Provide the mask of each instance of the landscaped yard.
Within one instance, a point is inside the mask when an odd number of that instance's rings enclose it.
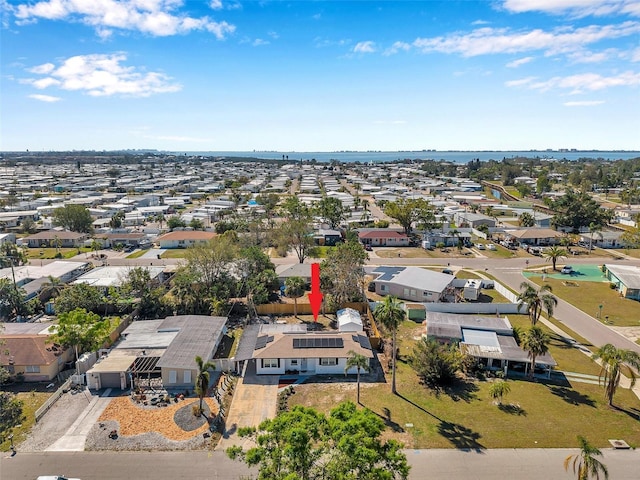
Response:
[[[582,311],[596,318],[600,312],[599,306],[603,305],[601,321],[605,321],[607,316],[611,325],[618,326],[640,326],[640,302],[624,298],[615,290],[610,288],[609,283],[603,282],[592,282],[576,280],[568,278],[571,282],[548,278],[543,283],[541,277],[531,277],[530,280],[539,285],[546,283],[552,287],[553,294],[561,298]]]
[[[87,253],[91,252],[91,249],[87,247],[75,248],[48,248],[25,248],[24,251],[29,259],[55,259],[57,254],[60,254],[61,258],[67,259],[82,253]]]
[[[500,407],[493,402],[489,394],[490,380],[461,383],[453,389],[436,394],[420,384],[416,374],[406,362],[411,343],[425,328],[412,322],[404,322],[398,336],[402,361],[398,362],[397,382],[399,395],[392,396],[389,383],[361,383],[361,403],[382,417],[390,427],[386,435],[400,440],[409,448],[543,448],[575,446],[576,435],[583,435],[599,447],[607,447],[609,438],[622,438],[632,445],[640,445],[640,431],[637,427],[640,416],[640,400],[627,390],[618,389],[614,403],[620,408],[610,408],[604,399],[602,386],[583,383],[562,385],[524,380],[508,380],[512,391],[503,399],[504,406]],[[289,398],[290,405],[300,404],[314,407],[326,413],[342,400],[355,401],[355,383],[342,383],[340,378],[335,378],[336,383],[312,383],[295,386],[296,393]],[[578,352],[565,349],[553,340],[552,351],[563,369],[587,373],[594,373],[591,360]]]
[[[17,398],[23,402],[23,415],[25,418],[18,427],[13,428],[14,441],[14,445],[20,444],[27,436],[31,428],[35,422],[35,413],[52,394],[49,392],[34,392],[23,392],[17,393]],[[8,440],[0,444],[0,451],[8,451],[10,446],[10,441]]]

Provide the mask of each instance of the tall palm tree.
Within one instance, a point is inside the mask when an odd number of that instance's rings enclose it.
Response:
[[[556,264],[558,260],[562,258],[566,258],[567,254],[566,250],[560,247],[554,245],[546,250],[544,256],[544,260],[552,262],[553,270],[556,271]]]
[[[640,370],[640,354],[633,351],[615,347],[613,344],[606,344],[598,349],[598,350],[593,356],[594,359],[600,359],[602,363],[599,380],[605,387],[605,396],[612,407],[613,403],[613,397],[619,385],[623,371],[630,379],[632,388],[635,384],[637,375],[634,369]]]
[[[532,325],[536,325],[541,315],[543,308],[549,317],[553,316],[554,308],[558,304],[558,300],[551,294],[552,290],[551,285],[545,284],[538,290],[527,282],[525,281],[520,284],[521,292],[517,298],[518,302],[518,310],[519,312],[526,303],[527,308],[527,312],[530,318]]]
[[[374,316],[392,336],[392,393],[397,394],[396,385],[396,336],[398,328],[405,317],[405,312],[400,301],[394,296],[386,296],[382,302],[377,305],[374,311]]]
[[[297,298],[301,297],[304,293],[305,289],[305,283],[304,279],[298,276],[294,276],[286,279],[285,282],[285,294],[290,297],[294,298],[294,317],[298,318],[297,317]]]
[[[573,473],[577,475],[578,480],[589,480],[590,478],[599,479],[602,472],[604,480],[608,480],[608,470],[606,466],[594,457],[602,455],[601,451],[592,445],[582,436],[577,436],[580,446],[580,453],[567,456],[564,462],[564,467],[567,472],[570,464],[572,465]]]
[[[360,374],[361,370],[368,372],[370,372],[369,359],[363,355],[357,353],[352,350],[351,349],[348,353],[349,356],[346,362],[345,371],[345,376],[349,370],[355,367],[357,370],[357,403],[360,404]]]
[[[535,362],[537,357],[543,355],[548,352],[550,338],[544,333],[540,327],[536,326],[532,326],[524,335],[522,341],[522,348],[527,351],[529,356],[531,359],[531,369],[529,373],[530,377],[533,378],[535,369]]]
[[[195,387],[195,391],[199,396],[199,411],[201,415],[203,411],[203,401],[206,394],[209,386],[210,376],[209,370],[215,370],[215,364],[209,361],[205,362],[203,360],[200,356],[196,356],[195,359],[198,369],[198,373],[196,378]]]
[[[600,233],[602,229],[601,225],[591,222],[589,225],[589,234],[590,232],[589,241],[589,253],[590,255],[593,243],[593,236],[597,236],[602,239],[602,234]]]

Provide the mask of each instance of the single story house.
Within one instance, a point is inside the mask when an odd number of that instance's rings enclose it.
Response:
[[[206,362],[213,358],[222,338],[226,331],[226,317],[219,317],[195,315],[170,316],[164,319],[135,321],[122,333],[122,340],[92,367],[87,373],[87,384],[91,389],[114,388],[125,389],[131,387],[131,382],[139,378],[153,377],[161,381],[164,388],[193,389],[198,371],[194,357],[199,356]]]
[[[122,266],[109,266],[97,267],[88,271],[73,282],[75,284],[83,283],[88,285],[100,287],[106,290],[110,287],[120,287],[128,278],[129,272],[135,267],[124,265]],[[149,272],[151,281],[156,285],[163,283],[166,279],[165,266],[148,266],[143,268]]]
[[[452,230],[447,232],[436,231],[424,232],[422,246],[428,249],[437,248],[437,246],[441,244],[447,247],[456,247],[460,240],[467,246],[471,245],[472,232],[468,231],[460,231],[453,235]]]
[[[324,229],[320,228],[314,235],[314,240],[317,245],[324,246],[334,246],[338,243],[342,241],[342,236],[339,230],[328,229]]]
[[[459,345],[461,351],[477,359],[481,364],[490,369],[517,372],[527,374],[530,367],[530,359],[527,351],[523,350],[517,343],[513,335],[513,329],[507,317],[503,317],[468,315],[434,312],[427,312],[426,321],[426,337],[444,343],[454,343]],[[536,366],[545,370],[547,377],[550,376],[551,369],[557,364],[549,353],[536,357]]]
[[[375,292],[383,296],[392,295],[402,299],[414,302],[439,302],[445,297],[447,290],[452,284],[454,276],[417,267],[385,266],[379,266],[367,272],[374,277]]]
[[[546,228],[527,228],[525,229],[505,231],[505,237],[507,241],[522,243],[530,245],[544,246],[557,244],[560,238],[564,236],[561,232]]]
[[[389,246],[396,247],[404,247],[409,246],[409,239],[406,234],[392,230],[386,229],[375,229],[377,230],[359,231],[358,236],[361,244],[379,247]]]
[[[288,372],[296,372],[306,374],[344,374],[347,360],[350,356],[350,351],[363,355],[369,360],[374,357],[368,337],[364,333],[350,332],[286,333],[279,332],[267,333],[259,332],[252,357],[256,361],[256,374],[284,374]],[[346,373],[356,373],[357,369],[354,367]]]
[[[158,237],[156,241],[162,249],[185,248],[198,244],[205,243],[217,236],[216,233],[212,232],[192,230],[182,230],[180,231],[175,231],[169,232]]]
[[[87,238],[87,234],[68,231],[56,230],[48,230],[25,237],[29,248],[50,247],[73,248],[79,248]]]
[[[463,211],[458,211],[454,213],[454,221],[456,225],[464,227],[476,228],[482,225],[486,225],[489,227],[495,227],[496,223],[495,219],[486,215],[475,213]]]
[[[0,340],[3,344],[0,350],[0,365],[8,370],[12,376],[19,375],[23,376],[25,382],[47,382],[52,380],[65,368],[65,364],[73,359],[73,350],[65,348],[58,344],[52,342],[48,334],[25,333],[27,334],[6,334],[0,335]]]
[[[277,275],[280,286],[284,286],[287,279],[291,277],[299,277],[303,279],[306,284],[310,284],[311,280],[311,264],[307,263],[296,263],[291,265],[277,265],[275,270]]]
[[[636,300],[640,300],[640,268],[636,266],[626,265],[605,265],[603,267],[603,271],[608,280],[612,283],[616,285],[616,289],[623,297]]]
[[[621,239],[623,232],[619,231],[599,231],[594,232],[580,233],[580,241],[595,247],[606,248],[624,248],[624,243]]]
[[[148,240],[147,235],[143,233],[104,233],[100,234],[97,234],[93,237],[99,242],[100,242],[103,248],[111,248],[117,245],[138,247],[142,244],[149,243]]]

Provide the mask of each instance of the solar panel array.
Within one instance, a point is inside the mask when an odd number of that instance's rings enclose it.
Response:
[[[327,338],[319,337],[321,338],[305,338],[293,339],[293,349],[316,348],[344,348],[344,343],[342,338],[335,338],[331,337]]]
[[[259,336],[256,341],[256,344],[254,350],[257,350],[266,347],[267,343],[271,342],[275,339],[274,338],[273,336],[262,335],[264,336]]]

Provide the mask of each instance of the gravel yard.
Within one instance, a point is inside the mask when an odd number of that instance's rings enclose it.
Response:
[[[70,392],[64,394],[50,409],[39,422],[35,424],[26,440],[18,446],[18,451],[31,452],[38,452],[43,451],[64,435],[73,423],[90,403],[92,396],[89,390],[74,393]]]

